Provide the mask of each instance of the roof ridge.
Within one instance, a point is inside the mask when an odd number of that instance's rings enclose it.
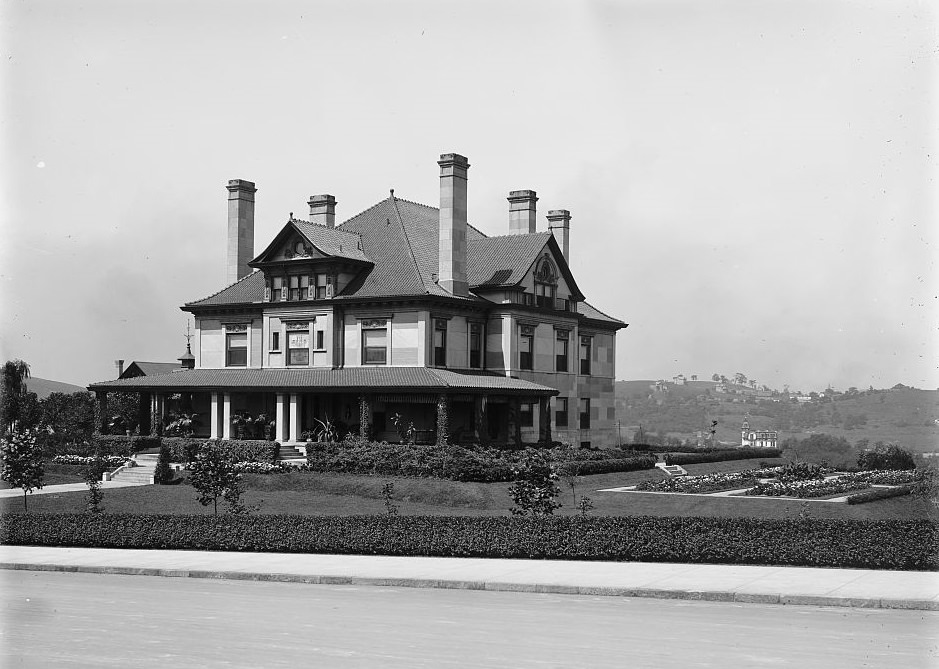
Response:
[[[226,286],[214,293],[202,298],[185,303],[187,305],[194,304],[217,296],[226,290],[250,278],[259,272],[259,270],[253,270],[252,272],[233,283]]]
[[[333,229],[337,229],[343,226],[353,220],[360,217],[374,209],[376,209],[385,203],[388,198],[386,198],[379,201],[347,219],[338,225]],[[353,234],[359,234],[358,232]]]
[[[289,222],[296,223],[300,223],[326,230],[332,230],[343,234],[355,236],[361,239],[361,234],[350,230],[340,230],[338,226],[330,227],[324,224],[317,223],[303,219],[294,218]]]
[[[498,235],[490,236],[484,235],[485,240],[493,240],[507,238],[527,237],[539,235],[551,235],[551,231],[537,231],[533,233],[509,233],[502,235]],[[483,240],[473,240],[471,241],[478,242]]]
[[[436,207],[418,202],[395,196],[393,196],[396,201],[402,201],[414,205],[439,212],[439,207]],[[489,236],[478,228],[467,222],[467,226],[473,230],[484,238],[489,238]]]
[[[388,197],[390,199],[400,227],[406,243],[410,257],[413,263],[419,280],[426,293],[429,294],[430,292],[427,288],[423,274],[415,256],[411,241],[397,205],[397,200],[393,194]]]

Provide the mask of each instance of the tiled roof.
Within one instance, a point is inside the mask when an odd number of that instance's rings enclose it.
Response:
[[[257,271],[241,279],[237,282],[208,297],[188,303],[186,306],[201,306],[232,305],[259,302],[263,301],[265,284],[263,272]]]
[[[124,372],[125,375],[135,365],[145,376],[151,376],[170,373],[181,368],[179,362],[160,362],[132,361],[127,367]]]
[[[308,391],[377,391],[438,390],[481,391],[537,395],[558,394],[550,387],[489,372],[465,372],[419,367],[354,367],[339,369],[287,369],[283,368],[201,369],[179,371],[175,373],[98,382],[89,386],[89,390],[168,390],[255,389],[259,390],[292,389]]]
[[[361,240],[358,234],[339,228],[332,228],[298,219],[292,219],[291,223],[317,248],[328,255],[364,261],[370,260],[365,254],[361,247]]]
[[[619,324],[626,326],[624,321],[614,318],[602,312],[585,302],[579,302],[577,306],[578,313],[592,320],[602,321]]]
[[[471,287],[488,286],[514,286],[522,280],[552,235],[548,231],[530,234],[519,234],[475,239],[467,243],[467,265],[468,281]]]

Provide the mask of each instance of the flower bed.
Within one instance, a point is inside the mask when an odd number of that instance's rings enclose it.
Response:
[[[890,487],[878,487],[851,495],[846,499],[846,503],[850,505],[862,504],[889,498],[910,495],[913,489],[913,484],[905,484],[900,486]]]
[[[678,477],[657,481],[646,481],[638,483],[635,489],[643,491],[683,493],[703,493],[742,488],[753,485],[758,479],[751,470],[737,473],[719,473],[689,477]]]
[[[914,482],[916,474],[915,470],[875,470],[871,471],[865,471],[848,474],[844,476],[854,479],[877,485],[900,485]]]
[[[757,496],[811,498],[823,497],[868,488],[869,484],[865,481],[852,479],[844,476],[821,480],[809,480],[785,482],[777,481],[758,483],[743,494],[750,496]]]
[[[52,458],[51,462],[55,464],[59,464],[77,466],[87,466],[92,464],[97,459],[92,456],[68,455],[59,455]],[[111,468],[118,467],[124,464],[128,458],[114,455],[100,456],[107,467]]]

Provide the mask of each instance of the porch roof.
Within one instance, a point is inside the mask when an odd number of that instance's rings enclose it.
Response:
[[[494,393],[520,395],[558,395],[558,390],[547,386],[486,371],[453,370],[419,367],[354,367],[338,369],[243,368],[179,370],[171,373],[98,382],[87,386],[90,391],[162,391],[166,392],[223,390],[248,391],[290,391],[353,392],[458,391],[466,393]]]

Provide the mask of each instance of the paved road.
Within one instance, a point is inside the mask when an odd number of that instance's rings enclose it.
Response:
[[[455,590],[314,585],[53,572],[0,571],[2,629],[0,663],[4,667],[358,667],[748,667],[876,667],[908,669],[939,666],[939,612],[834,608]]]

